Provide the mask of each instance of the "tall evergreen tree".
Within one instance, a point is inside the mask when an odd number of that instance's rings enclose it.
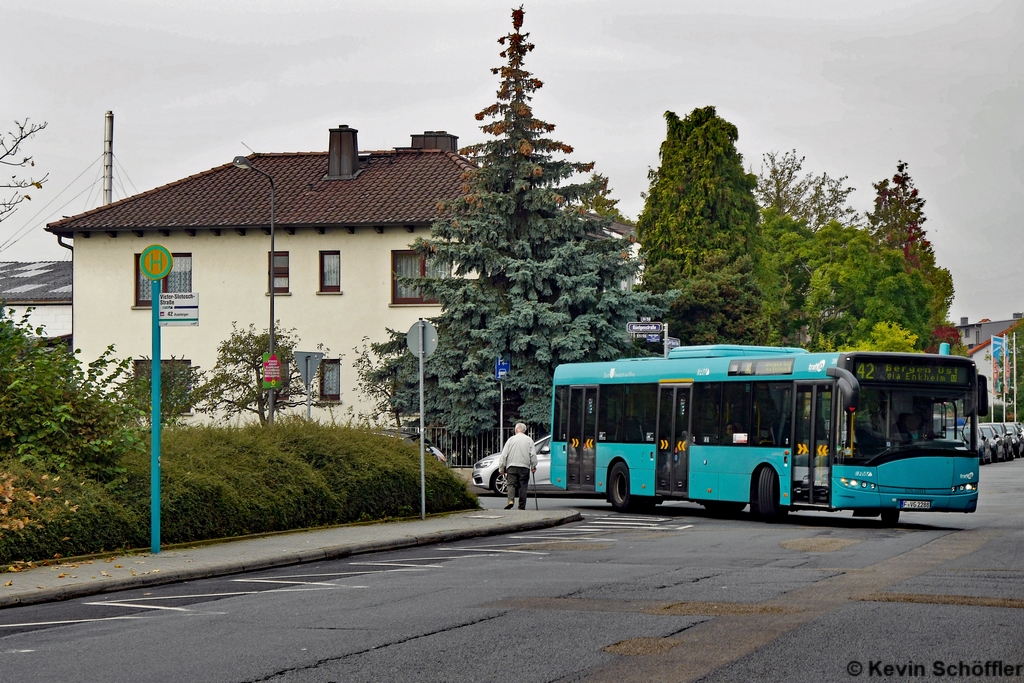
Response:
[[[756,268],[759,210],[753,195],[757,178],[743,170],[742,156],[734,147],[739,134],[735,126],[718,116],[713,106],[696,109],[683,119],[666,111],[667,136],[660,149],[660,168],[649,171],[650,187],[636,228],[645,264],[644,288],[655,293],[675,290],[691,292],[675,303],[667,319],[671,330],[682,330],[682,343],[762,343],[766,337],[759,283],[748,274]],[[690,319],[698,310],[701,321]],[[708,287],[699,286],[700,280],[712,284]]]
[[[535,48],[521,30],[524,14],[521,7],[512,12],[513,31],[499,39],[506,64],[491,71],[501,77],[496,102],[477,114],[477,120],[490,119],[480,128],[493,139],[465,149],[479,165],[465,174],[465,195],[444,205],[444,218],[434,223],[430,239],[418,239],[413,247],[429,258],[451,265],[453,277],[411,280],[427,297],[439,300],[443,313],[433,320],[439,331],[439,346],[429,363],[428,418],[441,419],[450,428],[466,434],[495,426],[500,389],[494,379],[495,357],[502,356],[511,359],[511,374],[505,379],[506,423],[516,418],[544,428],[550,423],[552,371],[561,363],[606,360],[626,355],[631,348],[624,324],[640,315],[659,316],[669,299],[625,288],[636,275],[640,264],[631,255],[629,243],[606,231],[610,218],[595,219],[584,211],[607,187],[599,175],[580,183],[568,182],[573,176],[590,172],[594,164],[565,160],[572,148],[547,136],[555,126],[534,117],[530,102],[542,83],[524,68],[524,57]]]

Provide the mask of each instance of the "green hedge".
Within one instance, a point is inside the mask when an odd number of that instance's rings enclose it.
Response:
[[[378,519],[410,516],[419,513],[419,453],[414,444],[362,430],[295,420],[282,420],[271,429],[260,427],[176,427],[164,429],[162,452],[161,541],[167,544]],[[119,483],[104,485],[64,470],[59,473],[32,469],[10,457],[0,456],[0,562],[38,560],[149,545],[149,453],[129,453],[119,462],[127,474]],[[444,512],[479,507],[461,479],[429,456],[426,473],[427,512]]]

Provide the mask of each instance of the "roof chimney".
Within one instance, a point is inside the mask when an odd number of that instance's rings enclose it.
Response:
[[[970,323],[968,321],[968,317],[961,317],[960,321],[961,319],[960,325],[962,326],[966,326]]]
[[[411,134],[411,147],[414,149],[426,149],[446,151],[458,153],[458,136],[449,134],[445,131],[426,131],[422,134]]]
[[[330,129],[329,148],[329,164],[326,179],[353,179],[359,174],[359,165],[357,135],[357,130],[341,124],[337,129]]]
[[[1023,314],[1019,312],[1016,312],[1012,314],[1013,319],[1016,320],[1021,319]]]

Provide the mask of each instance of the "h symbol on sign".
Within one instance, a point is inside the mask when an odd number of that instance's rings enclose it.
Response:
[[[163,271],[165,267],[164,256],[161,252],[154,250],[146,254],[147,264],[147,268],[150,272],[157,273]]]

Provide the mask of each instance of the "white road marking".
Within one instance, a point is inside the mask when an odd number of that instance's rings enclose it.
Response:
[[[690,524],[688,525],[687,525],[675,527],[676,530],[683,530],[688,529],[693,527],[695,525]]]
[[[597,520],[589,524],[597,525],[618,526],[638,528],[651,528],[657,526],[659,524],[623,521]]]
[[[0,628],[11,628],[54,625],[71,624],[103,621],[112,620],[141,619],[145,619],[148,617],[138,616],[119,616],[115,617],[54,621],[8,624],[0,624]]]
[[[119,601],[98,601],[94,602],[84,602],[83,605],[98,606],[111,606],[142,609],[163,610],[182,612],[187,612],[192,611],[186,608],[156,605],[142,605]]]
[[[322,586],[330,588],[353,587],[357,587],[355,586],[343,586],[336,584],[321,582],[285,581],[287,580],[265,579],[260,579],[255,578],[251,579],[233,579],[234,582],[249,582],[274,584],[297,585]],[[363,586],[357,586],[362,588],[366,588]]]
[[[614,542],[617,539],[603,538],[599,538],[587,536],[583,537],[555,536],[548,536],[544,537],[540,536],[509,536],[509,538],[516,539],[542,539],[542,542],[577,542],[600,541],[610,541]]]
[[[433,564],[418,564],[395,562],[380,561],[376,562],[350,562],[349,565],[360,566],[380,566],[393,567],[416,568],[441,568],[441,565]]]
[[[6,651],[7,654],[11,654],[28,653],[34,652],[36,650],[28,649],[19,649],[17,650],[10,650]]]
[[[494,548],[490,549],[481,549],[478,551],[475,549],[453,549],[450,550],[460,550],[465,551],[465,550],[481,552],[482,553],[512,553],[523,554],[546,555],[549,553],[542,552],[506,549],[498,549]],[[439,550],[447,550],[444,548],[439,548]],[[524,544],[513,544],[518,546]]]
[[[363,576],[399,572],[407,572],[426,571],[426,569],[419,569],[425,565],[414,565],[414,568],[401,568],[378,571],[370,570],[346,572],[333,572],[313,574],[285,575],[275,576],[274,578],[280,579],[301,578],[317,578],[335,576]]]
[[[136,602],[147,601],[166,600],[196,598],[219,597],[225,597],[241,595],[252,595],[261,593],[265,591],[239,591],[235,592],[228,592],[200,594],[173,595],[165,596],[145,597],[131,598],[131,600]],[[82,603],[85,604],[108,604],[112,602],[122,602],[115,599],[115,601],[105,601],[98,603]]]

